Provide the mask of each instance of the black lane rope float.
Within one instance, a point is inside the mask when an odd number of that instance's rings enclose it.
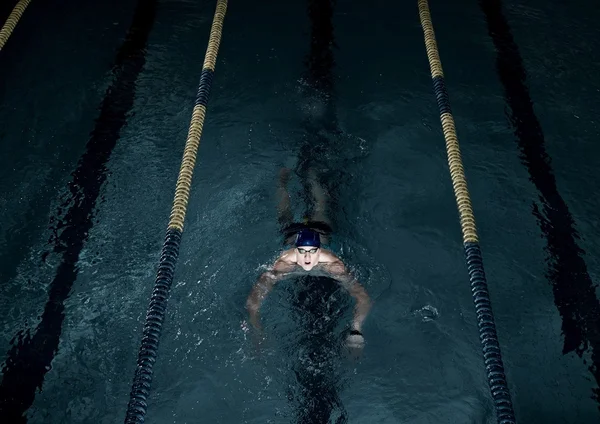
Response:
[[[427,0],[419,0],[418,4],[420,19],[424,34],[426,49],[433,81],[433,85],[439,109],[446,146],[451,177],[459,213],[470,283],[477,316],[480,337],[489,386],[496,410],[498,424],[509,424],[516,423],[511,398],[506,379],[484,270],[475,222],[465,176],[454,122],[444,81],[443,73]]]
[[[182,235],[194,168],[206,113],[206,108],[213,78],[227,4],[227,0],[218,0],[214,17],[194,108],[176,186],[175,195],[164,243],[161,253],[157,275],[146,316],[140,348],[125,420],[127,424],[140,423],[144,422],[153,373],[153,367],[157,357],[158,346],[164,320]]]
[[[10,36],[14,30],[22,15],[29,4],[31,0],[20,0],[15,6],[4,25],[0,30],[0,52],[8,40]]]
[[[31,335],[29,330],[19,332],[11,341],[12,346],[2,368],[2,380],[0,384],[0,423],[26,423],[23,413],[31,406],[49,371],[58,347],[65,315],[65,302],[77,278],[79,257],[94,223],[94,211],[97,200],[108,173],[107,164],[129,115],[134,103],[137,79],[145,64],[147,39],[155,20],[156,0],[139,0],[130,26],[123,42],[119,48],[111,72],[113,77],[100,106],[100,113],[86,145],[86,150],[79,160],[58,215],[62,215],[62,209],[67,211],[55,227],[56,235],[50,242],[54,253],[60,255],[60,262],[55,275],[48,287],[48,300],[35,330]]]
[[[509,109],[509,119],[521,154],[520,159],[529,173],[529,178],[538,191],[541,206],[534,202],[532,210],[547,244],[548,268],[546,275],[552,286],[555,304],[562,319],[562,332],[564,336],[563,354],[574,352],[581,358],[588,349],[591,361],[584,360],[599,387],[600,385],[600,303],[596,294],[596,286],[589,273],[583,256],[583,252],[577,241],[580,237],[575,226],[575,222],[566,202],[559,191],[549,155],[546,150],[543,129],[536,115],[527,85],[527,74],[517,45],[511,33],[510,25],[503,13],[501,0],[478,0],[485,17],[489,33],[496,50],[496,66],[499,78],[504,88],[504,96]],[[600,387],[592,388],[594,398],[600,408]]]

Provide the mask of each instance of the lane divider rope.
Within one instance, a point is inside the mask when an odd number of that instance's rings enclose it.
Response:
[[[194,168],[206,113],[206,109],[213,77],[227,6],[227,0],[218,0],[212,25],[206,54],[201,74],[200,81],[176,186],[174,199],[164,243],[161,253],[157,276],[147,312],[142,338],[125,421],[126,424],[144,423],[153,372],[153,367],[157,357],[158,346],[164,320],[182,235]]]
[[[510,394],[507,383],[488,290],[473,212],[460,152],[455,126],[444,81],[444,77],[427,0],[418,0],[419,15],[424,34],[426,50],[433,82],[434,91],[439,109],[442,127],[445,140],[451,178],[459,214],[468,271],[473,299],[475,306],[481,343],[488,382],[496,410],[498,424],[512,424],[516,423]]]
[[[2,50],[23,14],[25,10],[29,4],[31,0],[20,0],[13,9],[6,22],[0,31],[0,51]]]

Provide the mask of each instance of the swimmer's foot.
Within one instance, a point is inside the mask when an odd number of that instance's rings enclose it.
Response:
[[[285,188],[287,185],[290,179],[291,171],[289,168],[284,167],[280,169],[279,176],[279,183],[281,187]]]
[[[320,182],[317,172],[311,167],[307,172],[308,179],[313,195],[317,201],[324,201],[329,195],[328,191],[326,190]]]
[[[307,172],[307,175],[310,182],[313,183],[313,184],[318,182],[317,175],[317,174],[314,168],[309,168]]]

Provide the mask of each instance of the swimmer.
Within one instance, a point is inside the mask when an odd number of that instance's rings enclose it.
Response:
[[[313,220],[306,219],[302,224],[289,222],[292,215],[289,206],[289,197],[285,188],[290,172],[284,169],[281,176],[280,195],[280,222],[285,241],[293,240],[294,247],[284,250],[270,268],[261,275],[253,287],[247,299],[246,305],[252,326],[257,330],[261,329],[259,310],[266,297],[278,281],[285,277],[306,273],[316,273],[330,277],[339,283],[356,301],[353,318],[346,341],[349,348],[360,349],[364,344],[364,337],[362,333],[362,327],[371,307],[371,301],[365,289],[348,270],[340,258],[330,251],[321,247],[321,238],[328,236],[331,230],[324,212],[325,191],[318,185],[314,173],[310,172],[311,191],[316,203]]]

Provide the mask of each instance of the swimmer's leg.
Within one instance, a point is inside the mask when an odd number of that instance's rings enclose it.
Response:
[[[282,230],[293,223],[293,214],[291,210],[290,196],[287,190],[287,184],[290,178],[290,169],[286,168],[281,168],[279,176],[279,182],[277,188],[277,192],[278,204],[277,208],[278,212],[278,220],[280,227]]]
[[[308,174],[308,178],[310,186],[310,191],[314,201],[312,212],[312,220],[314,221],[323,223],[330,228],[333,227],[327,213],[327,200],[329,196],[327,191],[320,183],[318,177],[313,169],[309,169]],[[321,243],[328,245],[330,240],[329,235],[321,234]]]
[[[327,215],[327,201],[328,195],[326,190],[322,187],[314,170],[310,169],[308,172],[308,178],[310,186],[311,193],[314,200],[314,203],[312,220],[317,221],[323,222],[331,226],[331,223]]]

